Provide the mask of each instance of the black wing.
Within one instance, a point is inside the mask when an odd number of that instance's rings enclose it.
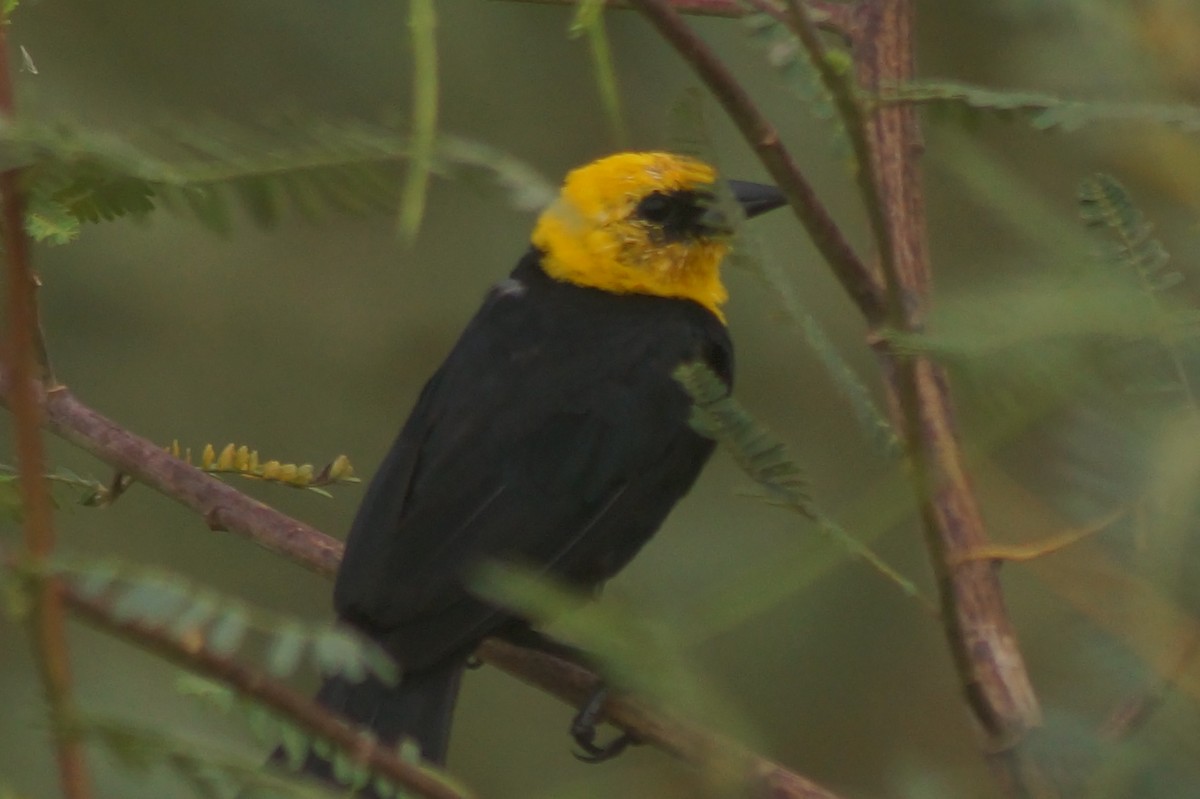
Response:
[[[500,558],[526,563],[583,586],[595,585],[618,571],[648,539],[692,483],[712,450],[712,443],[689,429],[689,399],[671,376],[678,363],[703,357],[728,379],[731,355],[725,328],[703,308],[687,301],[635,296],[620,297],[551,281],[529,258],[510,279],[494,290],[427,387],[368,491],[351,532],[335,592],[339,614],[383,640],[409,668],[417,669],[469,648],[508,617],[471,597],[462,586],[463,573],[483,559]]]

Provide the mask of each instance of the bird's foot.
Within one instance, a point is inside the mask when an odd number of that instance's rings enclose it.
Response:
[[[573,752],[575,757],[585,763],[594,764],[605,762],[619,755],[631,744],[639,743],[635,737],[624,732],[610,742],[601,745],[596,743],[597,727],[601,719],[603,706],[609,695],[608,687],[600,686],[589,698],[576,714],[570,726],[570,734],[581,751]]]

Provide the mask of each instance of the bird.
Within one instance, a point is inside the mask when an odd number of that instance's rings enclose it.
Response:
[[[784,194],[768,184],[720,180],[714,167],[696,158],[668,152],[619,152],[570,171],[556,200],[539,215],[527,250],[510,275],[492,286],[443,363],[428,381],[370,483],[351,527],[333,592],[337,617],[379,644],[401,666],[400,682],[328,676],[316,697],[325,708],[370,729],[382,743],[415,742],[425,762],[444,764],[461,676],[480,640],[528,628],[528,621],[471,593],[470,571],[487,561],[517,562],[582,590],[596,590],[634,557],[690,488],[713,451],[714,442],[690,427],[691,399],[672,375],[681,364],[701,361],[729,386],[733,378],[733,351],[722,307],[728,296],[719,271],[738,222],[729,193],[749,218],[786,204]],[[312,754],[304,770],[330,781],[330,764]]]

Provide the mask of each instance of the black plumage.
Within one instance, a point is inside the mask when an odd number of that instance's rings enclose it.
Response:
[[[338,615],[382,643],[408,674],[398,690],[430,670],[457,672],[480,639],[515,620],[472,596],[463,584],[472,566],[488,558],[531,564],[580,587],[592,587],[615,574],[647,541],[695,479],[714,446],[689,427],[690,400],[671,374],[683,361],[703,360],[727,381],[732,376],[732,349],[724,324],[692,301],[641,295],[621,296],[553,280],[541,272],[537,250],[530,252],[508,279],[494,287],[446,360],[425,387],[404,428],[373,479],[352,528],[334,592]],[[444,759],[444,729],[410,729],[402,731],[419,739],[426,759]],[[441,681],[447,692],[458,689],[456,678]]]
[[[411,737],[427,761],[444,762],[454,704],[467,658],[485,635],[521,631],[524,622],[470,594],[471,569],[489,559],[520,563],[586,590],[597,586],[618,572],[653,535],[677,501],[688,491],[713,450],[713,442],[690,428],[691,400],[672,374],[684,362],[703,361],[728,384],[733,378],[733,352],[726,328],[716,312],[691,299],[604,290],[550,277],[542,268],[544,253],[531,248],[508,278],[494,286],[438,371],[429,379],[402,431],[373,478],[352,527],[333,595],[338,616],[382,644],[398,661],[404,674],[398,685],[330,678],[317,696],[325,706],[370,729],[386,744]],[[712,248],[713,236],[728,236],[728,222],[705,191],[672,191],[642,203],[630,218],[649,248],[671,227],[669,239]],[[770,187],[733,182],[734,194],[751,216],[781,205],[783,196]],[[312,754],[304,770],[330,780],[329,764]]]

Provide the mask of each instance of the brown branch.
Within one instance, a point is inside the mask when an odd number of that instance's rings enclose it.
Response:
[[[994,563],[969,559],[969,554],[988,548],[989,538],[965,468],[944,369],[926,356],[897,353],[883,339],[877,345],[897,427],[905,431],[927,542],[941,597],[943,625],[968,703],[984,735],[984,750],[1004,790],[1011,796],[1053,796],[1058,794],[1044,772],[1020,747],[1029,732],[1041,724],[1041,713],[1005,602]],[[918,158],[922,147],[916,115],[911,106],[877,108],[867,121],[867,131],[874,157],[880,205],[887,212],[893,256],[883,259],[891,325],[907,333],[922,331],[930,291],[925,212]],[[868,92],[910,81],[914,70],[914,8],[912,0],[867,0],[858,7],[860,22],[854,44],[854,58],[861,84]]]
[[[72,610],[97,627],[120,636],[180,666],[229,685],[242,694],[280,713],[313,736],[334,744],[355,762],[362,764],[396,784],[429,799],[470,799],[471,794],[455,788],[426,769],[400,760],[392,750],[381,745],[361,730],[348,726],[336,715],[329,712],[307,697],[296,692],[262,672],[231,659],[219,656],[201,646],[188,645],[167,634],[160,628],[138,620],[118,617],[104,600],[86,597],[66,586],[62,594]]]
[[[635,698],[610,694],[603,707],[605,720],[632,734],[642,743],[650,744],[683,760],[716,773],[743,775],[747,796],[765,799],[838,799],[832,792],[728,739],[688,724]],[[575,707],[587,702],[603,684],[596,675],[574,663],[495,639],[484,640],[477,653],[484,660]]]
[[[19,169],[0,172],[0,198],[4,249],[6,254],[7,322],[3,347],[3,364],[12,377],[11,405],[22,508],[25,556],[31,563],[39,564],[52,555],[55,547],[52,502],[43,476],[45,460],[41,429],[41,387],[39,362],[44,362],[36,300],[37,279],[30,264],[29,243],[24,229],[25,203]],[[62,598],[56,580],[36,577],[32,583],[31,631],[40,674],[50,712],[62,794],[69,799],[86,799],[92,794],[83,745],[75,731],[70,662]],[[0,16],[0,116],[11,117],[14,105],[7,46],[8,20]]]
[[[882,322],[885,307],[883,287],[878,273],[860,259],[782,143],[778,133],[722,62],[701,38],[691,30],[666,0],[631,0],[665,40],[672,45],[708,87],[755,152],[781,191],[786,195],[793,210],[815,245],[847,292],[872,324]]]
[[[832,98],[855,156],[855,178],[868,218],[884,274],[892,272],[893,251],[890,228],[879,190],[879,183],[864,111],[851,76],[837,69],[830,60],[824,44],[803,0],[785,0],[786,16],[785,22],[806,51],[824,86]],[[847,39],[853,43],[858,35],[857,28],[846,27]]]
[[[987,549],[989,540],[963,464],[944,370],[928,358],[896,353],[882,337],[876,342],[898,429],[904,430],[924,522],[927,543],[938,579],[945,630],[969,704],[985,734],[985,750],[1009,793],[1026,797],[1055,794],[1038,767],[1023,756],[1017,745],[1042,719],[993,564],[963,559],[968,553]],[[636,0],[635,4],[708,85],[790,200],[810,235],[873,329],[886,321],[899,331],[921,331],[930,289],[923,194],[917,162],[921,141],[912,107],[878,107],[868,119],[852,94],[839,85],[823,56],[823,47],[796,0],[790,0],[790,21],[834,95],[872,185],[861,185],[881,252],[882,277],[859,262],[779,142],[777,134],[721,62],[685,24],[666,0]],[[900,85],[913,77],[913,0],[862,0],[852,6],[854,16],[847,24],[860,84],[876,93],[882,85]]]
[[[342,543],[247,496],[166,453],[151,442],[134,435],[77,400],[66,388],[59,389],[44,395],[44,423],[48,429],[115,468],[134,477],[197,512],[219,527],[242,535],[318,573],[333,575],[342,554]],[[685,725],[675,719],[624,697],[614,697],[605,709],[615,725],[637,738],[658,746],[698,768],[706,768],[718,750],[725,756],[742,758],[745,771],[762,799],[837,799],[837,795],[780,766],[748,752],[715,735]],[[587,695],[583,686],[597,686],[600,680],[592,673],[543,653],[492,638],[479,650],[482,659],[508,673],[579,706]],[[12,384],[0,371],[0,402],[7,403]]]
[[[733,18],[744,16],[746,12],[739,0],[670,0],[671,6],[681,13],[702,16],[726,17]],[[576,5],[579,0],[509,0],[526,4],[543,5]],[[606,0],[606,7],[616,9],[630,9],[632,4],[629,0]]]
[[[77,400],[67,389],[61,387],[47,393],[44,400],[47,427],[52,432],[110,465],[118,471],[174,499],[200,515],[211,529],[235,532],[277,553],[286,555],[313,570],[328,575],[334,574],[341,556],[342,545],[308,525],[285,516],[170,454],[153,442],[135,435]],[[0,395],[8,395],[9,385],[0,374]]]
[[[676,11],[685,15],[736,18],[745,16],[748,12],[742,0],[669,0],[669,5]],[[853,22],[853,4],[828,0],[811,0],[805,4],[819,15],[817,26],[845,36]],[[784,22],[784,13],[778,6],[762,0],[751,0],[756,9],[769,14]],[[512,2],[540,5],[576,5],[580,0],[506,0]],[[634,8],[634,0],[605,0],[608,8],[623,10]]]

